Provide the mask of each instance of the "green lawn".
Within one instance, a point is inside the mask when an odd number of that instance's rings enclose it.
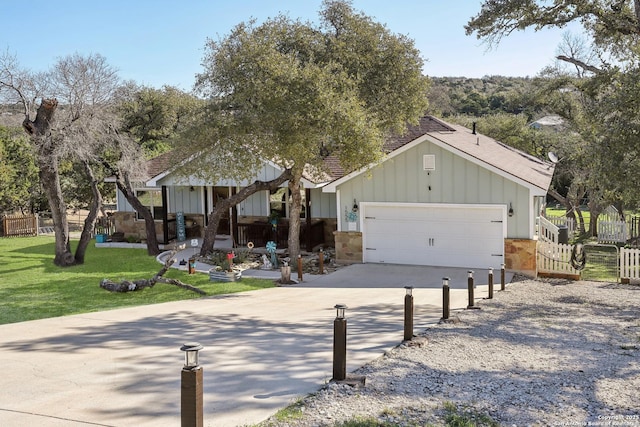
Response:
[[[32,237],[28,238],[0,238],[0,324],[10,323],[125,307],[197,298],[203,298],[194,292],[181,289],[173,285],[159,284],[141,291],[125,293],[111,293],[98,286],[103,278],[119,281],[151,278],[162,266],[152,257],[148,256],[145,249],[94,248],[93,242],[89,245],[85,259],[85,264],[66,268],[59,268],[53,264],[54,252],[54,237]],[[166,276],[198,287],[211,295],[231,293],[273,287],[274,283],[270,280],[244,278],[236,283],[212,283],[206,274],[189,275],[176,269],[170,269]],[[72,241],[72,247],[77,243]]]
[[[546,216],[554,216],[556,217],[563,216],[566,214],[566,209],[562,208],[560,209],[550,208],[546,208]],[[581,209],[582,215],[584,219],[585,225],[585,229],[588,230],[590,222],[590,211],[585,209]],[[578,219],[577,214],[576,216],[576,222]],[[576,228],[580,225],[576,224]]]

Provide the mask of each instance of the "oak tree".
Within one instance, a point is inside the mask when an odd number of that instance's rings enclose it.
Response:
[[[296,257],[300,250],[299,243],[302,179],[304,174],[323,174],[325,157],[334,156],[348,172],[380,160],[384,139],[392,132],[403,133],[408,123],[415,123],[426,112],[428,80],[422,73],[423,61],[412,40],[406,36],[391,33],[384,25],[353,9],[350,2],[327,0],[322,3],[319,25],[279,15],[259,25],[254,21],[239,24],[226,36],[218,40],[207,40],[203,62],[204,70],[197,78],[197,88],[208,100],[209,106],[203,124],[190,141],[191,150],[209,153],[197,169],[201,171],[214,169],[216,174],[242,178],[252,176],[261,161],[276,161],[291,175],[288,184],[292,197],[288,244],[290,256]]]

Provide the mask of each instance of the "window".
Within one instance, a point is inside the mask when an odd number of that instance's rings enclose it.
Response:
[[[162,194],[160,190],[137,190],[136,195],[140,202],[150,210],[154,219],[157,220],[163,220],[163,215]],[[136,211],[136,219],[139,220],[143,220],[143,219]]]
[[[292,201],[292,197],[288,188],[278,188],[277,190],[271,191],[269,201],[270,215],[280,218],[288,218]],[[304,190],[301,190],[301,209],[300,218],[306,218],[306,194]]]

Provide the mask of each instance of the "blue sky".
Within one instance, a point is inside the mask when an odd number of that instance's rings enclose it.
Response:
[[[106,57],[109,64],[118,69],[121,77],[151,86],[173,85],[186,90],[191,89],[201,65],[206,39],[223,37],[238,23],[254,18],[261,22],[282,12],[293,18],[316,21],[322,0],[111,0],[103,1],[81,0],[32,0],[27,5],[17,1],[5,2],[0,8],[0,49],[16,55],[21,65],[34,71],[45,71],[60,57],[75,53],[85,54],[98,53]],[[534,76],[545,66],[551,63],[564,30],[527,31],[515,33],[507,38],[496,48],[489,50],[474,37],[465,35],[463,25],[480,10],[481,0],[353,0],[353,6],[387,26],[393,32],[407,35],[413,39],[426,61],[424,72],[430,76],[452,76],[481,77],[485,75]]]

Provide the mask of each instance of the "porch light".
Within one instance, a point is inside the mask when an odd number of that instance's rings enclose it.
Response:
[[[408,296],[412,296],[412,291],[414,287],[409,285],[410,286],[404,286],[404,287],[406,290],[406,295]]]
[[[512,204],[510,201],[509,205],[508,216],[511,217],[514,215],[514,210],[512,206]]]
[[[185,352],[185,362],[184,369],[189,370],[195,369],[199,365],[198,358],[198,352],[204,348],[200,343],[195,342],[193,343],[186,343],[179,349]]]
[[[336,318],[339,319],[344,319],[345,317],[345,312],[348,307],[346,305],[342,304],[338,304],[334,307],[336,310]]]
[[[354,203],[352,209],[353,212],[358,212],[359,208],[356,200],[354,197]]]

